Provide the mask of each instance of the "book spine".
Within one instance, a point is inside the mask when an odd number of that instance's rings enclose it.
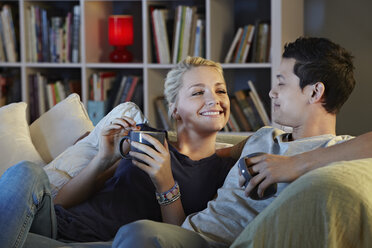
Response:
[[[17,58],[16,59],[15,43],[14,45],[15,40],[13,36],[14,32],[14,28],[12,20],[11,10],[9,6],[8,5],[4,5],[2,11],[1,10],[1,15],[3,27],[3,32],[4,36],[7,60],[9,62],[16,62]]]
[[[120,103],[121,103],[125,102],[126,98],[127,95],[129,91],[133,80],[133,76],[128,76],[126,82],[124,86],[123,92],[120,99]]]
[[[166,26],[165,19],[167,15],[167,10],[161,9],[163,10],[159,10],[158,15],[160,31],[162,48],[162,59],[161,63],[165,64],[169,64],[170,62],[170,57],[169,46],[167,30]]]
[[[72,61],[73,63],[77,63],[79,62],[80,40],[80,7],[81,6],[77,5],[73,7],[73,19],[72,38]]]
[[[165,130],[170,130],[171,128],[171,126],[166,109],[164,105],[164,97],[159,97],[154,100],[155,106],[157,108],[155,108],[158,115],[158,117],[162,126]]]
[[[132,81],[127,95],[126,94],[125,102],[129,101],[131,100],[133,95],[139,79],[137,76],[134,76]]]
[[[184,32],[185,28],[185,19],[187,7],[186,6],[182,6],[182,13],[180,21],[181,21],[180,31],[179,40],[178,53],[177,62],[181,61],[182,59],[183,53],[182,55],[183,47]]]
[[[2,29],[2,22],[0,17],[0,60],[1,62],[5,62],[7,60],[6,58],[6,54],[5,54],[6,52],[4,48],[4,35]]]
[[[258,112],[259,112],[265,126],[266,125],[270,125],[270,119],[267,113],[263,103],[252,81],[249,80],[248,83],[248,85],[252,93],[252,98],[255,102],[256,100],[257,106]]]
[[[49,42],[48,25],[47,14],[46,10],[42,9],[41,11],[42,27],[42,55],[44,63],[49,61]]]
[[[158,39],[159,39],[158,26],[157,28],[156,18],[155,14],[157,13],[157,9],[153,9],[151,13],[152,26],[153,30],[153,37],[155,45],[156,62],[159,63],[160,63],[160,50],[159,46],[160,46]]]
[[[176,10],[175,23],[174,25],[175,27],[173,42],[173,60],[172,60],[174,64],[178,62],[178,58],[179,42],[181,25],[182,7],[183,6],[178,6]]]
[[[248,33],[248,37],[247,42],[245,46],[244,55],[243,53],[242,61],[240,62],[245,63],[247,60],[248,55],[251,45],[254,32],[254,27],[253,25],[249,25]]]
[[[240,38],[243,31],[243,28],[239,27],[237,31],[234,38],[232,43],[231,44],[225,59],[225,63],[230,63],[231,59],[234,49],[236,46]]]
[[[244,26],[243,31],[242,37],[241,37],[238,48],[237,53],[235,57],[235,63],[239,63],[240,62],[240,58],[242,53],[242,49],[245,43],[246,43],[246,39],[248,30],[248,26]]]
[[[232,96],[230,101],[231,103],[231,111],[233,114],[239,125],[241,130],[244,131],[252,131],[252,128],[239,105],[236,98]]]

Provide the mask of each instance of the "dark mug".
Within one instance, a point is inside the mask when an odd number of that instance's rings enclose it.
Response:
[[[131,158],[127,153],[126,155],[122,154],[121,147],[122,149],[122,144],[127,138],[129,141],[133,141],[141,143],[149,146],[156,150],[154,146],[144,138],[143,139],[143,134],[146,134],[151,136],[158,140],[161,144],[165,145],[165,139],[166,135],[165,132],[149,131],[137,131],[133,130],[128,133],[128,135],[123,137],[119,143],[119,147],[122,157],[127,159],[131,159]],[[130,150],[136,152],[140,153],[144,153],[143,151],[139,150],[133,146],[131,144],[130,146]],[[142,162],[144,161],[139,161]]]
[[[246,180],[244,187],[245,187],[249,184],[250,179],[258,174],[257,172],[253,172],[252,168],[251,168],[254,164],[249,162],[248,158],[251,158],[257,156],[263,155],[266,153],[261,152],[257,152],[248,155],[240,159],[238,163],[239,170]],[[261,198],[258,196],[258,192],[257,192],[259,184],[256,185],[252,190],[249,195],[252,199],[257,200],[263,200],[272,197],[277,191],[277,184],[275,183],[268,186],[265,190],[263,195]]]

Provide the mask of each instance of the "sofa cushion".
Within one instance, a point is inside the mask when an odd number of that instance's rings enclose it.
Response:
[[[23,102],[18,103],[13,103],[0,108],[0,118],[1,122],[0,129],[0,177],[6,169],[15,164],[23,160],[27,160],[43,166],[45,164],[41,157],[35,148],[31,140],[29,128],[26,118],[26,110],[27,104]]]
[[[94,126],[89,118],[86,110],[84,106],[81,102],[78,94],[73,93],[65,99],[57,104],[41,116],[30,125],[31,138],[37,150],[45,162],[48,163],[54,159],[68,147],[72,145],[76,140],[87,132],[93,130]]]
[[[134,119],[138,124],[143,123],[147,123],[147,119],[143,115],[138,106],[131,102],[127,102],[121,104],[116,107],[103,118],[92,131],[89,135],[68,148],[55,159],[46,166],[44,168],[50,180],[52,187],[52,193],[54,198],[60,188],[72,178],[78,174],[82,169],[86,167],[96,154],[98,150],[99,141],[102,128],[108,125],[113,119],[128,116]]]

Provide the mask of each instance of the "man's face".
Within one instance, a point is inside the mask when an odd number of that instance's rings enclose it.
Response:
[[[309,91],[310,86],[306,86],[303,90],[299,87],[300,79],[294,74],[293,70],[295,62],[295,59],[289,58],[283,58],[281,63],[279,69],[277,76],[277,81],[271,90],[269,94],[272,100],[273,105],[273,109],[272,120],[277,123],[281,125],[293,127],[297,127],[304,123],[306,119],[308,113],[307,108],[309,105],[309,97],[308,99]]]

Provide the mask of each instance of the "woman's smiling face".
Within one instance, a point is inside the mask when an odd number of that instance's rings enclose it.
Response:
[[[214,68],[206,66],[199,66],[185,72],[182,78],[183,83],[181,89],[178,94],[178,99],[176,104],[177,122],[178,126],[182,125],[186,128],[197,131],[210,132],[215,132],[221,130],[226,124],[228,120],[230,112],[230,104],[225,81],[222,75]]]

